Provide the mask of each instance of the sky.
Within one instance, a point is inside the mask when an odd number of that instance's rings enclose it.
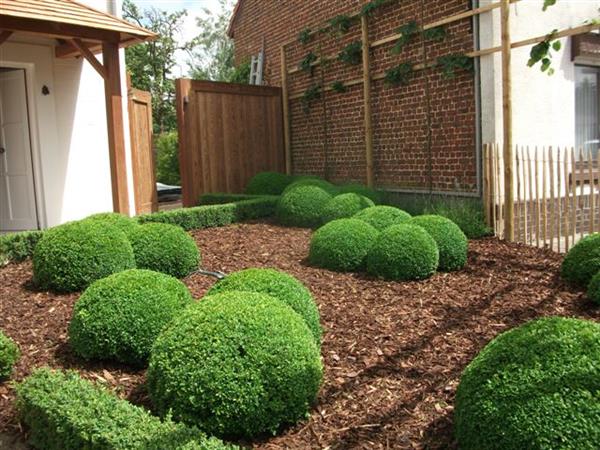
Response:
[[[180,43],[187,42],[197,35],[198,31],[195,18],[201,16],[205,16],[205,8],[217,14],[220,10],[219,0],[132,0],[140,9],[153,7],[171,12],[186,9],[188,12],[183,24],[181,36],[179,38]],[[188,56],[185,52],[177,51],[176,56],[178,66],[173,70],[175,77],[187,76],[188,66],[187,62]]]

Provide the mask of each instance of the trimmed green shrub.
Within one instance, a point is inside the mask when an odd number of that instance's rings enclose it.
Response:
[[[287,273],[272,269],[258,268],[250,268],[230,274],[218,282],[208,291],[207,296],[223,292],[236,291],[246,291],[267,294],[287,304],[302,317],[315,337],[316,342],[320,345],[322,330],[320,324],[320,315],[316,304],[309,290],[298,280]]]
[[[296,178],[295,180],[287,186],[281,194],[285,194],[291,190],[300,186],[311,186],[318,187],[325,191],[331,195],[336,195],[338,192],[338,187],[329,182],[320,178],[311,176],[301,176]]]
[[[600,306],[600,270],[591,280],[588,287],[587,295],[590,300]]]
[[[135,258],[137,268],[152,270],[168,274],[178,278],[182,278],[197,270],[201,259],[200,252],[193,238],[180,227],[173,225],[158,223],[142,224],[129,235]]]
[[[338,192],[341,194],[350,193],[354,193],[366,197],[371,200],[374,204],[378,204],[382,202],[383,198],[383,194],[382,192],[368,187],[362,184],[356,183],[349,183],[338,186]]]
[[[411,218],[411,215],[400,209],[390,206],[378,205],[380,206],[373,206],[362,210],[355,214],[353,218],[361,220],[369,224],[378,230],[382,231],[390,226],[408,222]]]
[[[439,265],[438,269],[442,271],[452,271],[459,270],[464,267],[467,261],[468,243],[467,237],[457,225],[449,219],[441,216],[433,215],[423,215],[411,218],[410,223],[424,228],[433,238],[436,242],[439,252]]]
[[[138,217],[138,223],[166,223],[180,226],[185,230],[203,229],[207,228],[223,226],[242,221],[273,216],[280,197],[272,196],[264,196],[255,199],[224,204],[203,206],[188,208],[182,208],[143,215]]]
[[[204,205],[219,205],[244,201],[250,200],[263,199],[272,199],[276,201],[279,199],[279,196],[252,195],[244,194],[216,193],[215,193],[205,193],[200,196],[199,204]]]
[[[416,280],[428,278],[436,271],[439,261],[439,252],[435,240],[422,228],[415,225],[405,224],[390,226],[381,233],[367,255],[367,269],[370,274],[392,280]]]
[[[562,263],[561,270],[561,274],[562,278],[574,285],[582,287],[587,287],[593,276],[600,271],[600,233],[596,233],[585,237],[569,250]]]
[[[0,265],[6,264],[12,262],[20,262],[32,256],[34,251],[35,247],[43,235],[43,231],[35,230],[37,231],[28,231],[15,233],[11,233],[4,235],[0,235]]]
[[[464,371],[456,394],[455,415],[456,434],[460,448],[464,450],[551,450],[555,449],[596,450],[600,441],[600,324],[589,321],[554,317],[536,320],[501,334],[486,346]]]
[[[155,138],[154,142],[156,150],[156,178],[158,182],[168,185],[181,186],[181,181],[179,163],[178,132],[166,132],[160,134]]]
[[[116,227],[95,221],[80,221],[65,224],[46,230],[35,248],[33,258],[34,283],[41,288],[54,290],[60,292],[70,292],[82,290],[94,281],[124,270],[135,267],[135,263],[132,247],[125,234]]]
[[[380,233],[368,223],[355,219],[339,219],[330,222],[318,229],[312,236],[310,245],[309,258],[311,265],[341,272],[356,271],[364,269],[367,255]]]
[[[486,224],[483,207],[480,201],[466,200],[455,200],[438,201],[424,209],[423,214],[430,214],[443,216],[453,221],[464,232],[468,239],[477,239],[494,234],[490,227]]]
[[[310,228],[318,226],[320,224],[324,206],[331,199],[331,195],[324,190],[316,186],[310,185],[300,185],[284,193],[281,197],[277,206],[276,214],[279,222],[284,225]]]
[[[20,357],[20,353],[19,349],[17,345],[12,339],[7,336],[0,330],[0,380],[10,377],[13,367],[16,362]]]
[[[265,294],[231,291],[210,296],[189,307],[180,315],[159,335],[152,352],[147,377],[150,395],[157,410],[162,414],[172,411],[173,417],[186,423],[197,425],[206,432],[220,436],[250,437],[269,432],[274,434],[281,425],[292,423],[307,417],[310,406],[315,400],[322,380],[323,371],[318,347],[310,330],[300,315],[279,300]]]
[[[293,180],[291,176],[276,172],[260,172],[251,178],[244,193],[252,195],[280,195]]]
[[[322,223],[324,224],[333,220],[345,218],[350,218],[363,209],[374,206],[374,203],[369,198],[353,193],[347,193],[345,194],[337,195],[326,203],[323,209],[322,216]]]
[[[235,450],[239,447],[227,445],[215,438],[210,438],[195,428],[175,423],[168,418],[162,422],[144,409],[119,398],[101,386],[83,379],[74,371],[62,372],[43,368],[37,370],[16,387],[17,397],[17,406],[21,419],[29,427],[29,442],[34,448],[46,450],[104,450],[108,449],[133,450]]]
[[[138,224],[136,220],[120,213],[108,212],[91,215],[85,218],[84,221],[90,221],[99,223],[105,225],[110,225],[115,227],[121,230],[127,236],[135,229],[137,228]]]
[[[133,269],[118,273],[97,281],[87,288],[75,305],[68,332],[70,345],[76,354],[86,359],[114,360],[135,365],[144,365],[150,354],[150,350],[160,331],[178,314],[193,301],[191,294],[185,285],[176,278],[161,273],[145,270]]]

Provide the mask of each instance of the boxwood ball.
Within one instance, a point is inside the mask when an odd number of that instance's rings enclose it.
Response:
[[[468,245],[468,239],[459,227],[449,219],[438,215],[423,215],[414,217],[411,219],[410,223],[421,227],[431,235],[436,242],[439,250],[439,265],[438,269],[442,271],[452,271],[459,270],[464,267],[467,261]]]
[[[591,280],[588,286],[587,293],[588,298],[593,302],[600,306],[600,270]]]
[[[162,415],[172,414],[174,419],[195,425],[209,434],[230,437],[249,437],[276,432],[282,425],[291,424],[307,417],[311,404],[315,401],[322,380],[323,370],[318,347],[310,330],[302,318],[288,306],[266,294],[230,291],[208,297],[186,309],[159,336],[152,351],[147,377],[150,396],[157,411]]]
[[[464,371],[457,390],[455,406],[455,426],[459,447],[463,450],[552,450],[556,449],[577,450],[596,450],[600,441],[600,324],[586,320],[553,317],[536,320],[501,334],[486,346]]]
[[[600,233],[596,233],[585,237],[578,242],[567,254],[564,259],[561,268],[561,277],[572,284],[583,288],[587,287],[592,278],[600,269]]]
[[[367,255],[379,235],[378,231],[370,225],[357,219],[340,219],[329,222],[315,231],[311,239],[309,254],[309,262],[314,266],[342,272],[357,271],[364,268]]]
[[[366,208],[374,206],[374,203],[368,198],[358,194],[352,193],[346,193],[338,195],[331,199],[324,205],[321,222],[324,224],[337,219],[353,217],[358,212]]]
[[[251,195],[280,195],[284,190],[293,180],[291,176],[277,172],[260,172],[251,178],[246,188],[245,193]]]
[[[97,281],[87,288],[75,305],[69,328],[69,343],[76,354],[86,359],[111,360],[138,365],[146,364],[152,346],[160,331],[178,314],[194,301],[187,287],[180,281],[172,276],[147,270],[133,269],[118,273]]]
[[[200,252],[193,238],[179,226],[161,223],[147,223],[141,225],[131,232],[129,237],[133,250],[137,267],[164,273],[178,278],[182,278],[197,270],[201,261]]]
[[[369,187],[362,184],[354,183],[349,183],[338,186],[338,191],[340,194],[349,193],[354,193],[368,198],[376,204],[381,203],[383,196],[382,192]]]
[[[381,233],[370,250],[367,257],[367,269],[369,273],[390,280],[417,280],[430,277],[437,270],[439,259],[439,252],[435,240],[422,228],[415,225],[405,224],[390,226]]]
[[[358,219],[370,224],[378,230],[381,231],[391,226],[406,223],[413,217],[408,213],[396,207],[381,205],[366,208],[360,211],[353,216],[353,218]]]
[[[310,292],[299,280],[288,274],[274,269],[264,268],[251,268],[229,274],[223,279],[217,282],[206,294],[208,296],[223,292],[234,291],[246,291],[267,294],[281,301],[289,306],[303,318],[313,334],[316,342],[320,345],[322,330],[320,324],[320,315],[316,304]]]
[[[102,224],[110,225],[114,226],[118,228],[127,236],[135,229],[139,226],[137,221],[133,218],[124,215],[119,213],[111,212],[106,212],[104,213],[99,213],[91,215],[82,220],[86,221],[90,221],[95,222]]]
[[[135,267],[135,262],[132,247],[125,234],[116,227],[105,223],[84,220],[65,224],[47,230],[43,235],[34,250],[33,263],[34,283],[44,289],[49,289],[59,292],[70,292],[82,290],[88,286],[94,281],[105,277],[114,273]]]
[[[2,381],[10,376],[14,365],[20,357],[20,352],[17,344],[0,330],[0,381]]]
[[[309,185],[299,185],[285,192],[280,198],[276,208],[276,213],[278,221],[283,225],[310,228],[318,226],[321,221],[321,217],[325,204],[332,198],[329,193],[317,186]]]

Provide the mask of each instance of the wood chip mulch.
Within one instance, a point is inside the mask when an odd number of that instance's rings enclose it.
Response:
[[[487,239],[470,242],[468,265],[461,272],[440,273],[425,281],[400,283],[383,281],[361,274],[341,274],[309,267],[306,260],[311,231],[254,223],[192,232],[202,251],[204,269],[230,272],[249,267],[273,267],[292,273],[310,288],[320,308],[324,333],[322,352],[325,369],[325,380],[311,418],[272,437],[252,443],[255,449],[441,449],[456,448],[452,428],[453,400],[461,371],[483,346],[499,333],[537,317],[550,315],[571,316],[600,321],[600,308],[594,307],[581,291],[566,286],[558,277],[561,256],[549,251]],[[84,363],[71,354],[68,344],[67,328],[76,294],[60,295],[37,291],[31,284],[31,262],[0,267],[0,328],[18,343],[23,353],[12,379],[21,380],[37,366],[77,369],[84,377],[114,388],[123,397],[142,405],[149,404],[144,384],[144,371],[120,365]],[[24,435],[13,410],[14,392],[9,382],[0,383],[0,433]],[[215,280],[198,274],[184,280],[196,297],[201,297]]]

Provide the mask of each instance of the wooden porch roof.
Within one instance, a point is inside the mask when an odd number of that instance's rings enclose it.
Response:
[[[98,10],[73,0],[0,0],[0,29],[7,31],[39,34],[60,39],[81,39],[86,47],[95,53],[101,51],[101,42],[109,42],[118,43],[120,47],[124,47],[147,40],[155,39],[157,34],[107,13]],[[71,45],[57,46],[56,57],[68,57],[78,55],[79,51]]]

